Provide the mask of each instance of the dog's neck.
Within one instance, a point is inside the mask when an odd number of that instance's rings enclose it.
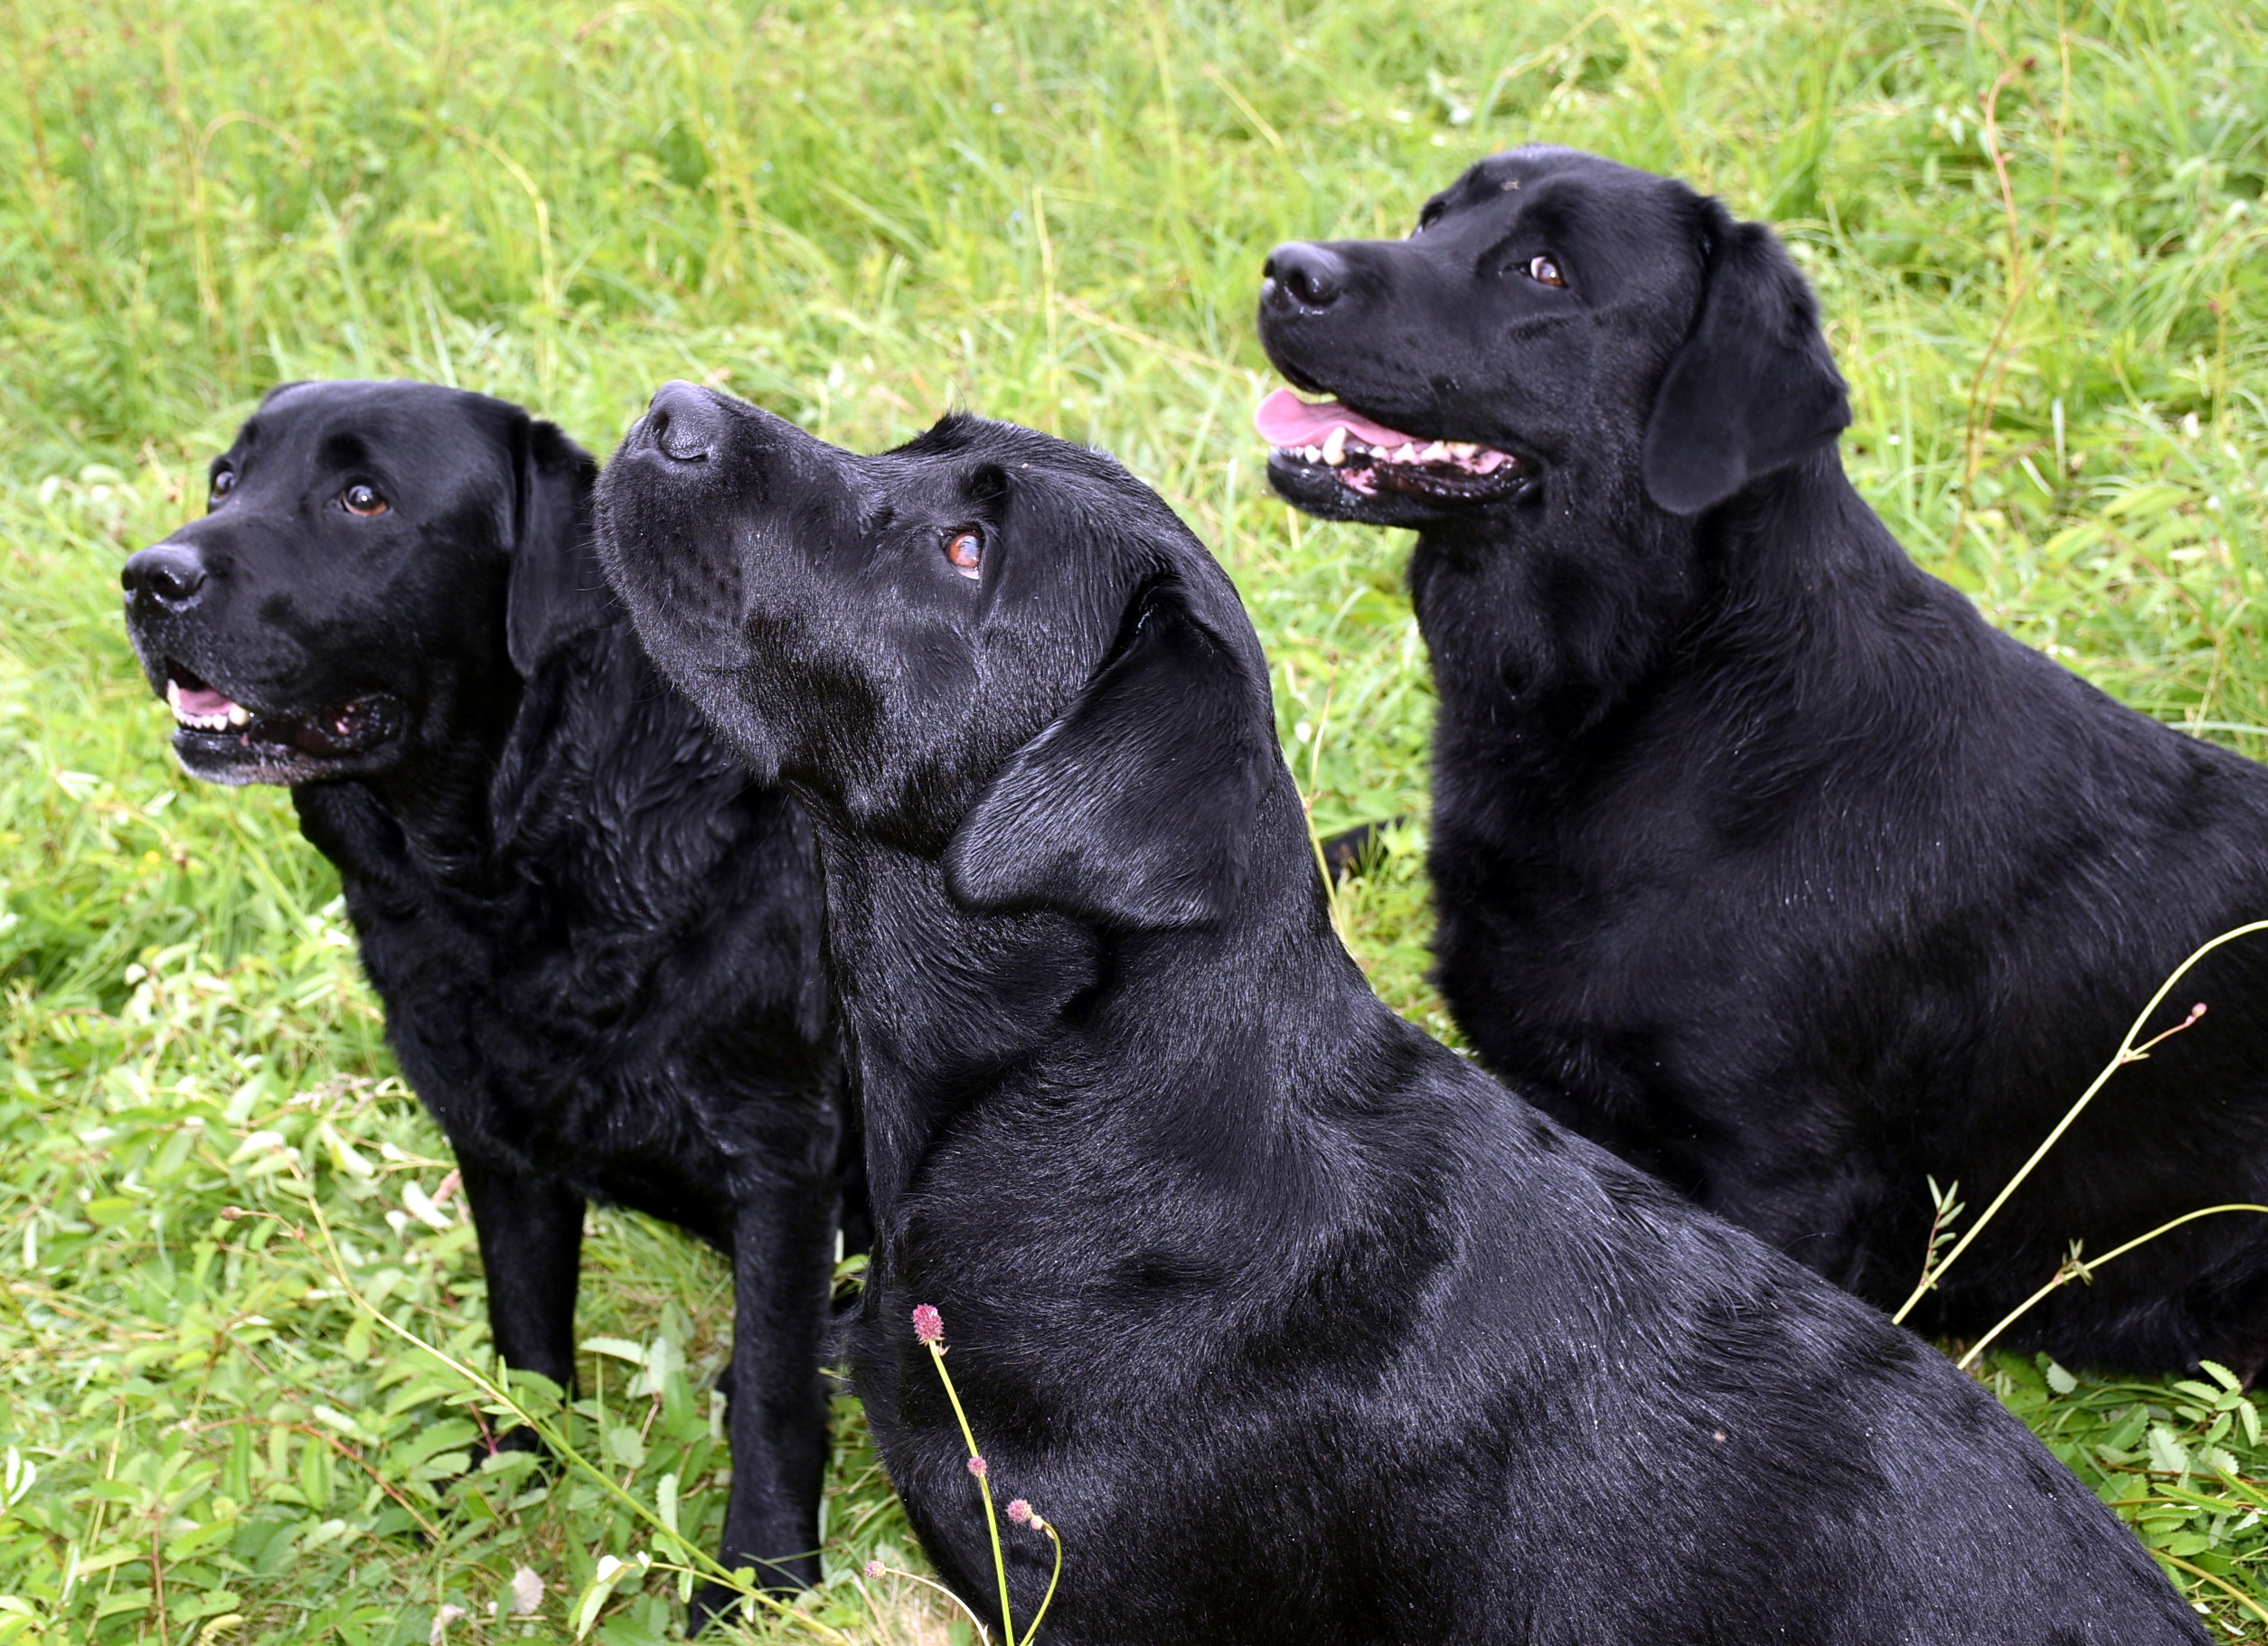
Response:
[[[1212,926],[1179,931],[1108,932],[1049,911],[1009,916],[972,913],[950,895],[940,862],[861,833],[824,795],[799,794],[815,818],[828,905],[828,970],[861,1093],[880,1264],[886,1264],[924,1160],[1003,1094],[1071,1105],[1098,1097],[1167,1155],[1208,1176],[1249,1171],[1266,1153],[1253,1138],[1280,1125],[1301,1095],[1332,1084],[1320,1059],[1357,1057],[1365,1021],[1393,1022],[1335,936],[1294,784],[1280,767],[1261,804],[1251,867],[1228,915]]]
[[[1497,529],[1421,532],[1409,572],[1417,616],[1434,654],[1444,708],[1442,760],[1466,771],[1487,769],[1539,782],[1540,800],[1594,748],[1617,744],[1664,680],[1680,672],[1699,644],[1734,660],[1747,691],[1764,691],[1816,671],[1818,650],[1849,644],[1856,615],[1895,621],[1926,579],[1849,484],[1831,445],[1812,458],[1763,479],[1736,498],[1692,520],[1633,503],[1605,524],[1545,512]]]
[[[468,675],[456,682],[447,708],[423,725],[401,758],[382,771],[334,784],[306,785],[296,792],[304,821],[323,817],[330,825],[310,838],[348,874],[386,879],[406,873],[476,896],[489,895],[512,878],[501,871],[496,795],[498,774],[518,740],[514,736],[532,693],[508,665]]]

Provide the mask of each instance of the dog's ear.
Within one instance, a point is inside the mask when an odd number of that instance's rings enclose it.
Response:
[[[988,913],[1049,908],[1111,926],[1159,929],[1203,925],[1224,915],[1241,887],[1260,798],[1276,753],[1265,689],[1225,638],[1197,616],[1181,585],[1169,578],[1152,583],[1133,601],[1119,646],[1063,715],[1015,754],[960,824],[944,857],[948,889],[965,905]]]
[[[1850,420],[1845,386],[1821,333],[1813,295],[1792,259],[1765,225],[1736,222],[1714,200],[1705,202],[1705,290],[1691,331],[1663,381],[1646,430],[1642,474],[1652,500],[1674,514],[1691,515],[1720,503],[1758,477],[1786,466],[1839,433]]]
[[[591,457],[551,423],[530,419],[522,437],[515,439],[517,480],[516,532],[507,584],[506,643],[511,663],[525,677],[559,643],[609,621],[612,602],[593,546],[591,498],[598,468]]]

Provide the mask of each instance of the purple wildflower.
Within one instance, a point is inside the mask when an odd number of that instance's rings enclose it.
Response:
[[[1019,1498],[1012,1500],[1007,1506],[1005,1512],[1010,1519],[1020,1524],[1029,1523],[1034,1517],[1028,1500]]]
[[[968,1460],[967,1468],[971,1474],[981,1479],[987,1475],[988,1466],[985,1460],[981,1456],[973,1456]]]
[[[942,1343],[944,1333],[941,1314],[934,1306],[924,1304],[916,1307],[912,1312],[912,1320],[918,1340],[925,1345],[936,1346]]]

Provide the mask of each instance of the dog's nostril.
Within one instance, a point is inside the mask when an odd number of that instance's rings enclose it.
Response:
[[[1285,297],[1303,307],[1319,308],[1331,305],[1341,292],[1343,269],[1336,256],[1322,246],[1301,241],[1280,245],[1271,252],[1264,267],[1264,296],[1280,302]]]
[[[672,381],[655,392],[645,419],[647,430],[656,448],[665,456],[680,462],[701,462],[712,456],[722,427],[722,416],[711,392],[683,381]]]
[[[206,569],[194,550],[184,545],[161,544],[132,555],[120,574],[122,587],[129,597],[149,598],[167,607],[182,607],[192,603],[206,579]]]

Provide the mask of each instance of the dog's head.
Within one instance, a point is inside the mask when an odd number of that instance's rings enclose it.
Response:
[[[1826,347],[1808,286],[1767,227],[1739,221],[1683,184],[1573,151],[1535,146],[1484,159],[1426,204],[1408,240],[1283,244],[1271,253],[1262,282],[1258,331],[1271,360],[1300,389],[1333,398],[1314,405],[1281,391],[1262,406],[1258,427],[1274,449],[1269,478],[1285,500],[1319,515],[1405,526],[1470,525],[1636,477],[1652,504],[1676,516],[1696,515],[1830,442],[1849,419],[1843,385]]]
[[[896,451],[864,456],[830,446],[758,408],[681,381],[664,386],[609,465],[598,494],[599,553],[651,655],[762,776],[781,776],[851,828],[944,862],[948,888],[965,906],[989,912],[1044,907],[1109,925],[1175,927],[1216,918],[1238,887],[1253,815],[1276,754],[1265,663],[1228,579],[1168,507],[1106,456],[1016,427],[956,415]]]
[[[605,620],[606,595],[587,541],[593,462],[554,427],[503,400],[426,384],[321,381],[274,390],[211,469],[209,512],[127,560],[122,576],[129,631],[149,681],[175,711],[174,749],[191,774],[221,782],[290,784],[382,772],[421,744],[459,737],[470,700],[529,670],[563,635]]]

